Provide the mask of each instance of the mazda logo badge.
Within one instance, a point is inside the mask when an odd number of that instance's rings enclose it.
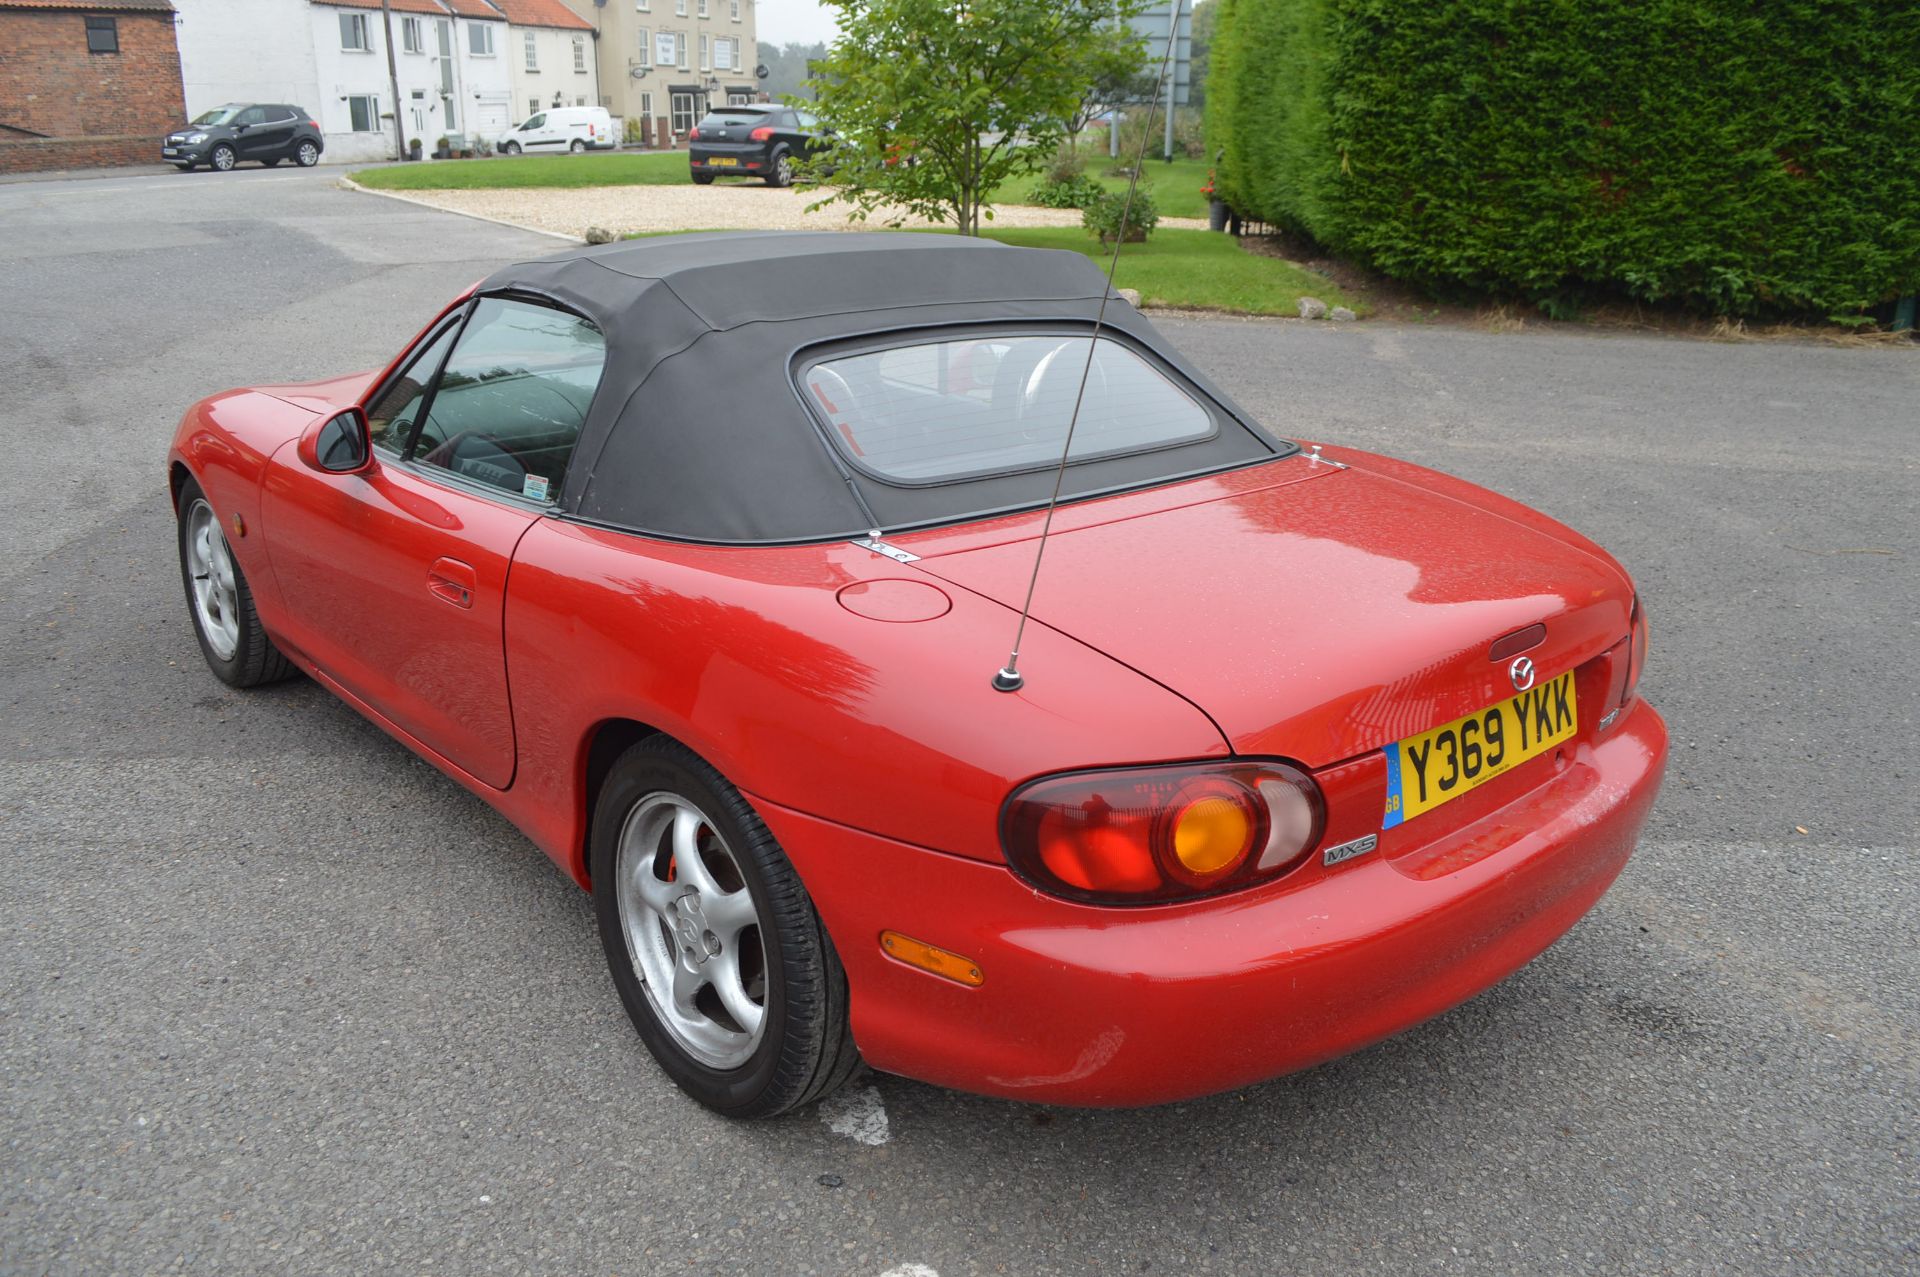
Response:
[[[1510,667],[1510,677],[1515,691],[1525,691],[1532,687],[1535,682],[1536,672],[1534,664],[1530,658],[1523,656],[1516,659]]]

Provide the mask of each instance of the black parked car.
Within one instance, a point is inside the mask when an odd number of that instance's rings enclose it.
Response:
[[[691,177],[696,184],[709,184],[718,176],[759,177],[774,187],[787,187],[795,178],[795,161],[826,145],[826,130],[811,114],[787,106],[763,104],[741,104],[715,108],[689,133]]]
[[[303,109],[287,104],[227,104],[202,113],[186,128],[166,135],[161,157],[185,172],[202,163],[221,172],[232,169],[239,161],[258,161],[270,167],[286,159],[308,168],[318,162],[325,145],[316,119]]]

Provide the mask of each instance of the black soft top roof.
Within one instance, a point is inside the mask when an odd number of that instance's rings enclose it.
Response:
[[[1044,503],[1052,489],[1052,472],[994,475],[932,486],[902,487],[847,471],[794,386],[795,364],[843,343],[872,346],[894,333],[916,342],[984,324],[1012,330],[1086,330],[1100,306],[1105,277],[1082,253],[1014,248],[975,238],[904,233],[748,232],[667,236],[578,249],[504,268],[481,283],[480,294],[517,293],[546,299],[590,318],[606,336],[608,360],[560,494],[561,509],[587,520],[656,535],[704,542],[747,543],[816,540],[933,523]],[[1268,459],[1294,449],[1259,432],[1129,306],[1116,301],[1106,309],[1106,327],[1118,339],[1146,350],[1213,404],[1222,427],[1209,439],[1147,453],[1078,461],[1068,469],[1062,497],[1080,496]]]

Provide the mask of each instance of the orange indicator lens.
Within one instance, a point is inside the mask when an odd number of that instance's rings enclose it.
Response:
[[[884,952],[902,963],[969,987],[979,987],[985,980],[978,963],[963,956],[891,930],[881,932],[880,942]]]

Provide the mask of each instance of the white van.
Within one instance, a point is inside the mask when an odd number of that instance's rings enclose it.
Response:
[[[538,113],[500,136],[496,148],[503,154],[537,153],[615,148],[617,141],[609,111],[602,107],[580,106],[561,106]]]

